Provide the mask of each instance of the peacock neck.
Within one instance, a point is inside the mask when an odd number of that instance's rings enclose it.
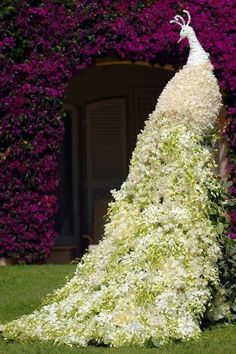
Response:
[[[187,65],[196,65],[201,64],[207,62],[209,62],[209,55],[203,48],[199,42],[194,32],[188,36],[188,38],[190,49],[189,55],[186,66]]]

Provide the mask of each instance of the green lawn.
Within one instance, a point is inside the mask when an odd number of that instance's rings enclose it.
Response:
[[[41,299],[49,292],[65,283],[67,277],[71,277],[77,265],[71,264],[69,265],[39,265],[25,266],[27,265],[0,267],[0,323],[4,323],[20,316],[31,312],[36,306],[40,304]],[[117,349],[113,348],[94,347],[84,348],[73,348],[66,346],[56,346],[49,343],[31,342],[24,344],[13,342],[6,343],[0,336],[0,354],[6,354],[10,353],[19,354],[25,353],[34,354],[47,353],[54,354],[58,353],[97,354],[158,354],[182,354],[186,353],[195,354],[216,354],[220,353],[229,354],[236,354],[236,325],[222,325],[216,326],[203,332],[201,339],[198,343],[180,343],[172,344],[160,349],[154,348],[150,349],[128,348],[121,348]]]

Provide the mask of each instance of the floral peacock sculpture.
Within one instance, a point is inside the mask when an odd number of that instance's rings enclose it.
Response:
[[[214,222],[212,214],[222,214],[224,189],[216,171],[216,164],[212,156],[212,146],[215,140],[218,114],[222,104],[219,89],[209,57],[199,42],[190,23],[191,18],[189,12],[185,10],[187,21],[178,14],[171,22],[181,25],[180,40],[187,37],[190,47],[189,57],[186,64],[168,83],[159,97],[155,109],[145,122],[145,126],[138,136],[136,146],[131,157],[128,175],[119,190],[111,190],[113,198],[109,205],[105,220],[105,228],[103,237],[95,250],[86,254],[78,264],[74,276],[62,287],[55,290],[45,298],[40,306],[31,313],[3,325],[2,337],[21,341],[38,340],[80,346],[86,346],[90,344],[102,344],[116,347],[125,345],[134,346],[144,346],[148,343],[158,346],[173,340],[187,340],[197,338],[201,331],[201,324],[204,316],[215,311],[226,317],[229,310],[226,302],[222,301],[218,307],[213,305],[216,294],[222,294],[218,262],[222,255],[220,239],[224,229]]]

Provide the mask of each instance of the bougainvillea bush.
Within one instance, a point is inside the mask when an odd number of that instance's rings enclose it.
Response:
[[[0,84],[0,110],[1,114],[0,131],[0,256],[12,257],[27,263],[42,262],[49,254],[57,234],[54,228],[54,217],[58,207],[56,192],[59,181],[57,161],[63,137],[65,113],[62,108],[66,87],[72,76],[94,65],[98,57],[109,56],[132,61],[143,60],[153,64],[171,64],[177,69],[186,63],[188,47],[185,41],[178,46],[177,41],[179,37],[178,28],[169,24],[169,20],[178,12],[188,8],[192,15],[192,23],[200,41],[210,54],[220,86],[223,92],[229,123],[224,132],[229,142],[229,176],[232,183],[230,190],[232,197],[229,203],[231,219],[231,227],[227,236],[231,241],[236,238],[236,212],[233,206],[233,199],[236,195],[235,153],[236,149],[236,110],[233,106],[235,96],[236,78],[235,74],[236,60],[236,49],[233,45],[236,39],[235,26],[236,8],[231,0],[182,1],[168,0],[157,1],[119,0],[84,1],[34,0],[19,1],[15,0],[2,0],[0,6],[0,63],[1,67]]]

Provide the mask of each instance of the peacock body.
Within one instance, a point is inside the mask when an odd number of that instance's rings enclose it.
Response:
[[[210,216],[212,210],[220,211],[221,206],[213,198],[220,190],[220,184],[215,171],[216,165],[211,156],[211,150],[205,142],[205,138],[211,136],[221,107],[221,94],[208,55],[200,45],[192,28],[184,22],[183,17],[177,15],[173,21],[181,25],[181,37],[187,37],[190,45],[190,54],[186,65],[167,84],[157,102],[155,109],[146,120],[144,129],[140,132],[130,162],[128,175],[119,190],[111,190],[113,201],[109,204],[103,238],[93,252],[85,254],[78,266],[73,277],[61,288],[48,295],[36,310],[4,325],[3,337],[23,341],[32,340],[51,341],[70,345],[85,346],[92,344],[105,344],[111,346],[143,346],[150,342],[158,346],[172,340],[187,340],[199,337],[201,320],[213,301],[215,291],[222,292],[217,262],[221,256],[221,250],[218,239],[219,231]],[[218,304],[217,312],[226,314],[229,308],[223,301]]]

